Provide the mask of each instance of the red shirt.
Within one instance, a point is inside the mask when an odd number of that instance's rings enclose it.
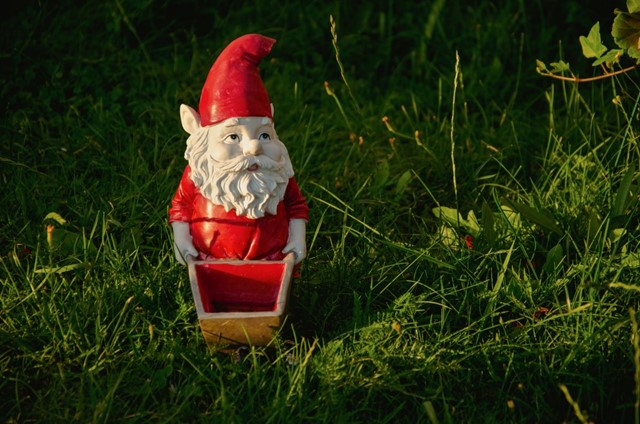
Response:
[[[216,258],[239,259],[256,259],[279,260],[285,256],[281,252],[288,240],[289,230],[288,226],[291,219],[301,219],[308,220],[308,206],[294,178],[289,179],[283,200],[278,205],[276,215],[268,214],[261,218],[255,219],[236,215],[235,210],[226,212],[223,206],[216,205],[203,196],[190,177],[190,166],[186,166],[183,175],[169,211],[169,222],[189,222],[193,245],[200,253],[202,257],[211,256]]]

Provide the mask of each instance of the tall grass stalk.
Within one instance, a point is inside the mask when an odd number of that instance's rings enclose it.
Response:
[[[458,197],[457,174],[456,169],[455,154],[456,146],[454,133],[455,127],[455,120],[456,98],[458,83],[460,76],[460,59],[458,51],[456,51],[455,71],[453,81],[452,107],[451,111],[450,138],[450,157],[451,159],[453,187],[456,208],[459,208]]]
[[[576,417],[582,424],[589,424],[588,416],[585,416],[583,412],[580,407],[579,403],[573,399],[566,385],[560,383],[559,387],[563,393],[567,401],[571,406]]]
[[[336,23],[332,15],[330,15],[330,30],[332,38],[332,44],[335,54],[336,63],[338,64],[340,72],[341,77],[357,112],[360,114],[360,107],[357,100],[354,95],[351,87],[347,79],[343,64],[341,60],[339,47],[338,46],[338,36]]]

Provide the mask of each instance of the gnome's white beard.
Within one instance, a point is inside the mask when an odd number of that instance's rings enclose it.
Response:
[[[204,196],[214,204],[223,206],[227,212],[234,209],[238,216],[246,216],[252,219],[262,218],[266,213],[273,215],[277,214],[277,205],[283,200],[288,181],[293,173],[286,149],[282,146],[284,153],[281,161],[276,161],[264,155],[256,156],[241,156],[228,161],[220,162],[212,158],[205,149],[198,149],[199,140],[188,140],[185,157],[189,162],[191,169],[191,179]],[[253,165],[258,165],[258,169],[253,171],[246,170]]]

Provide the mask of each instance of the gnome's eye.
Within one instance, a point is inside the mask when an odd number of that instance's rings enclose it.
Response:
[[[270,140],[271,138],[270,134],[265,132],[264,132],[259,135],[259,140]]]
[[[227,143],[228,144],[236,144],[240,141],[240,137],[236,134],[230,134],[225,137],[224,136],[223,142]]]

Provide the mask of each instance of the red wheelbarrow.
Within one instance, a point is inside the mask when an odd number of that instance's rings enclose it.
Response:
[[[294,254],[289,254],[281,261],[243,260],[188,260],[188,266],[190,282],[200,327],[208,346],[212,348],[234,345],[246,345],[263,346],[269,344],[282,325],[284,319],[289,296],[294,263]]]

